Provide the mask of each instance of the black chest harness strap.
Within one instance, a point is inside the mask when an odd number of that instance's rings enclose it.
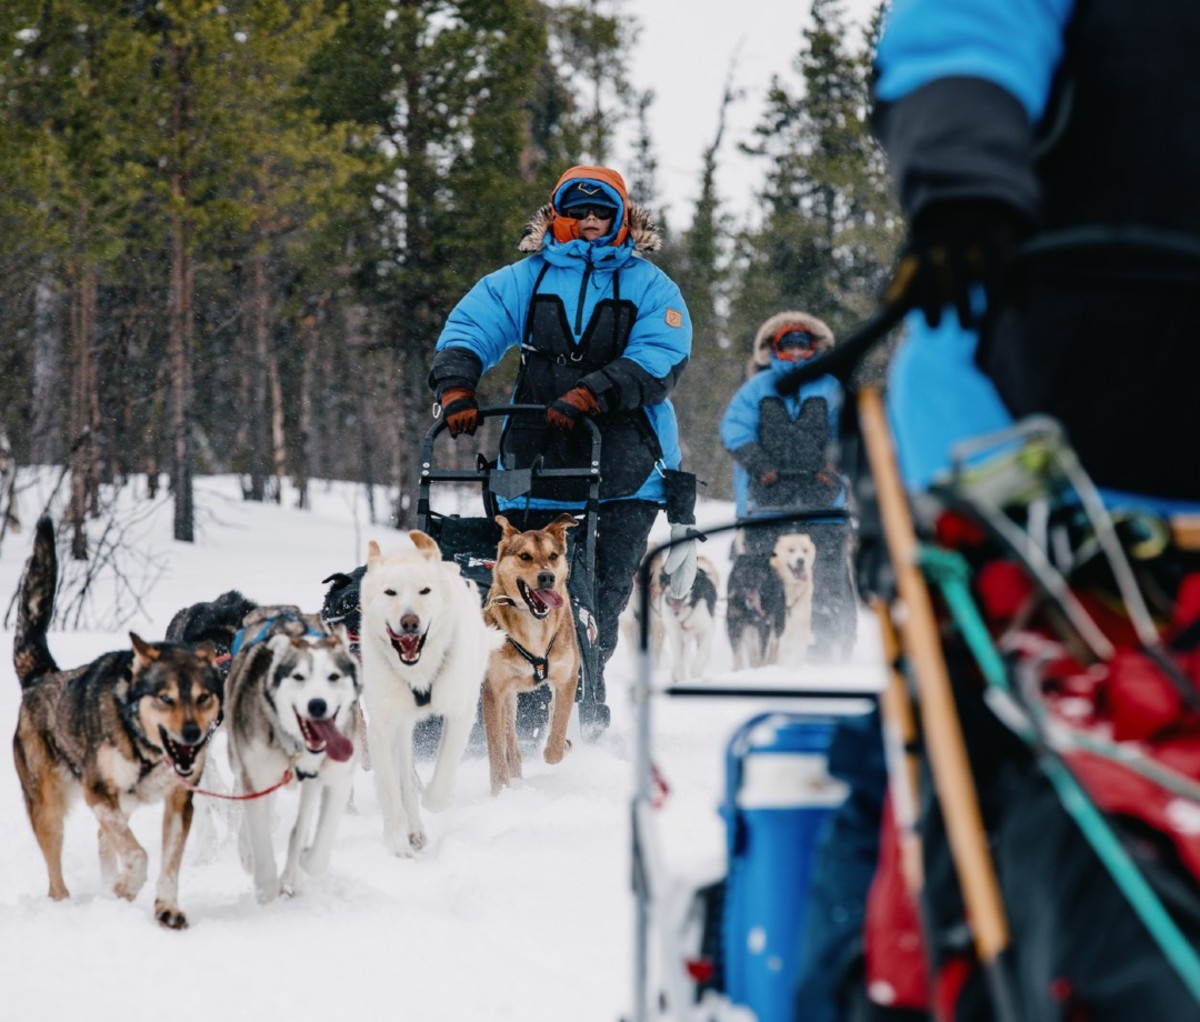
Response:
[[[548,261],[542,268],[534,284],[522,340],[520,347],[522,365],[531,356],[542,358],[561,366],[573,365],[590,372],[604,367],[608,361],[593,361],[585,358],[590,346],[591,330],[578,340],[568,332],[563,339],[570,350],[566,352],[556,352],[548,351],[538,345],[532,337],[534,330],[534,308],[539,296],[539,287],[551,265]],[[576,331],[580,330],[587,284],[591,277],[592,269],[589,265],[583,274],[576,316]],[[620,274],[615,269],[612,274],[613,293],[611,301],[620,307]]]
[[[535,684],[540,684],[546,681],[548,675],[549,657],[557,637],[556,633],[551,639],[543,656],[539,657],[534,654],[515,641],[511,636],[507,636],[507,640],[531,666],[533,670],[533,679]]]

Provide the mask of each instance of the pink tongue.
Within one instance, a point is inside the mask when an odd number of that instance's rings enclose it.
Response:
[[[553,608],[557,608],[563,605],[563,601],[561,596],[556,591],[548,589],[534,591],[534,595],[545,604]]]
[[[353,743],[340,732],[332,719],[324,719],[318,720],[310,719],[309,723],[313,729],[326,743],[325,754],[335,761],[342,762],[348,760],[353,754],[354,750]]]

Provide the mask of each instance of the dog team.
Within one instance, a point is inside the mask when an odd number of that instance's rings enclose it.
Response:
[[[163,848],[153,913],[164,927],[185,928],[188,921],[178,902],[178,873],[195,811],[194,794],[235,799],[244,804],[238,847],[260,903],[296,890],[301,869],[313,875],[328,867],[340,818],[349,800],[354,767],[370,747],[387,850],[411,858],[426,844],[420,810],[441,811],[451,803],[457,770],[482,701],[493,794],[522,773],[514,716],[517,693],[547,683],[552,693],[551,725],[543,757],[557,764],[571,746],[565,735],[578,681],[579,657],[568,585],[567,529],[576,523],[567,514],[544,529],[519,532],[499,517],[503,532],[487,602],[425,532],[410,532],[411,546],[385,554],[371,541],[366,565],[352,577],[335,575],[321,615],[305,614],[293,606],[258,606],[234,590],[177,612],[159,643],[130,632],[130,646],[69,670],[58,667],[47,645],[59,574],[53,523],[43,516],[20,585],[13,657],[22,692],[13,751],[30,823],[46,863],[51,899],[68,898],[62,862],[65,817],[80,795],[98,819],[101,876],[117,895],[133,901],[147,881],[148,856],[128,824],[140,804],[163,803]],[[271,794],[288,785],[299,785],[299,805],[280,872],[271,841]],[[442,721],[440,743],[431,779],[422,791],[413,762],[413,731],[435,714]],[[237,792],[228,794],[203,787],[210,742],[222,726]],[[353,580],[359,587],[357,606],[347,608],[338,590]]]
[[[53,523],[43,516],[20,584],[13,657],[22,692],[13,752],[30,822],[46,863],[51,899],[69,897],[61,864],[66,813],[79,794],[97,817],[102,878],[120,896],[133,901],[147,880],[148,857],[128,824],[137,805],[163,802],[163,848],[153,913],[169,929],[188,926],[178,902],[178,874],[199,794],[243,803],[237,849],[261,903],[297,890],[300,871],[317,875],[330,863],[339,820],[350,799],[354,769],[370,752],[387,850],[411,858],[426,845],[421,809],[437,812],[450,806],[457,771],[481,708],[493,795],[521,776],[522,758],[516,723],[518,694],[547,686],[551,701],[543,759],[556,765],[572,746],[566,735],[580,674],[580,652],[568,584],[568,531],[578,523],[565,513],[542,529],[518,531],[502,516],[491,585],[485,597],[424,531],[410,532],[411,545],[386,553],[370,541],[366,564],[349,575],[334,573],[320,615],[288,605],[259,606],[235,590],[178,611],[159,643],[130,632],[130,646],[71,669],[60,669],[46,644],[59,577]],[[806,534],[780,536],[768,558],[737,556],[728,584],[727,624],[736,667],[803,659],[812,640],[814,544]],[[720,580],[713,563],[700,557],[695,583],[682,600],[670,593],[660,570],[651,570],[651,635],[670,650],[675,681],[708,673]],[[272,793],[296,784],[301,797],[280,871],[271,837]],[[435,766],[423,791],[413,761],[414,733],[435,716],[442,722]],[[220,791],[204,777],[211,738],[223,725],[236,792]]]
[[[745,534],[740,532],[733,543],[733,558],[726,589],[724,616],[734,671],[778,664],[803,665],[818,640],[813,617],[822,604],[835,602],[835,597],[816,601],[818,547],[808,533],[788,532],[767,541],[748,542]],[[669,590],[662,567],[664,554],[659,553],[648,571],[650,591],[644,602],[639,595],[630,601],[622,620],[624,640],[632,647],[637,647],[643,604],[650,615],[648,630],[650,652],[654,662],[669,661],[672,681],[708,676],[712,670],[711,650],[718,619],[720,575],[710,559],[698,556],[696,577],[690,591],[680,599]],[[849,631],[833,654],[842,660],[852,652],[853,633]]]

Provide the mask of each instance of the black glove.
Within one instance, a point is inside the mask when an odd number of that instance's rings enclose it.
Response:
[[[975,285],[983,286],[989,314],[996,312],[1003,300],[1012,258],[1022,240],[1030,234],[1032,225],[1027,215],[1000,200],[975,200],[940,201],[925,208],[914,219],[897,271],[885,294],[885,303],[921,309],[930,328],[939,326],[945,306],[953,306],[963,328],[975,327],[983,317],[971,311],[971,294]]]

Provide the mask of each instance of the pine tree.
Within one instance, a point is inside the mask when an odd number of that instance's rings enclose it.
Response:
[[[805,309],[827,320],[836,331],[847,328],[871,308],[887,270],[898,233],[898,220],[882,168],[882,160],[867,126],[869,52],[848,49],[845,17],[839,0],[813,0],[812,23],[804,32],[794,68],[801,80],[795,87],[776,75],[769,90],[766,116],[756,130],[758,142],[750,151],[767,163],[766,185],[762,197],[766,211],[762,229],[745,235],[740,246],[746,274],[734,313],[747,330],[773,313],[787,307]]]

